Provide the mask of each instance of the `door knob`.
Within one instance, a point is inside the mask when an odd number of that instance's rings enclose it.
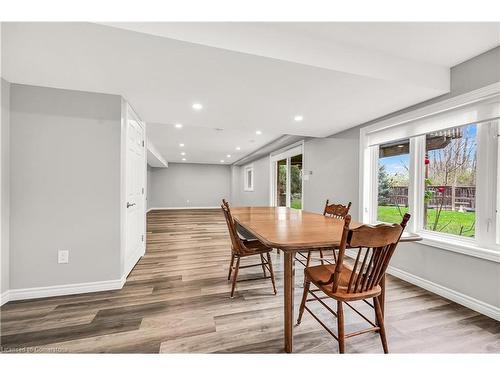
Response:
[[[131,203],[127,202],[127,208],[131,207],[136,205],[136,203]]]

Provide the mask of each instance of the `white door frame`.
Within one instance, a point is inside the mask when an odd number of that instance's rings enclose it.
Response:
[[[146,132],[146,124],[142,121],[134,110],[126,100],[122,98],[121,143],[121,174],[120,209],[120,214],[121,220],[120,226],[121,254],[120,258],[121,266],[120,270],[123,283],[133,267],[127,267],[126,261],[127,251],[127,166],[127,137],[128,121],[131,117],[144,129],[144,148],[145,152],[144,163],[144,173],[143,180],[144,194],[142,195],[143,217],[144,229],[143,227],[144,239],[142,253],[143,255],[145,253],[146,243],[146,195],[147,177]]]
[[[275,152],[270,155],[270,206],[277,206],[276,185],[277,181],[276,170],[276,163],[280,160],[286,159],[287,163],[286,180],[287,188],[286,206],[290,207],[291,204],[290,189],[291,191],[290,170],[291,167],[290,162],[291,157],[302,154],[302,162],[304,167],[304,141],[300,141],[291,145],[284,149]],[[303,207],[304,201],[304,188],[303,179],[301,179],[301,184],[302,196],[301,200],[302,202],[301,206]]]

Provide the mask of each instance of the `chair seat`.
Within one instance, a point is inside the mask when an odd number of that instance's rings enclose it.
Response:
[[[244,253],[245,254],[240,254],[240,256],[244,256],[257,254],[261,254],[266,253],[272,251],[272,248],[270,248],[261,243],[260,241],[256,240],[251,240],[253,241],[245,240],[247,241],[243,241],[244,246],[249,250]]]
[[[365,292],[355,293],[347,293],[347,288],[352,274],[352,270],[344,266],[340,275],[338,287],[336,293],[332,292],[332,283],[321,285],[320,282],[325,282],[329,280],[337,265],[333,264],[331,265],[321,265],[305,268],[304,272],[306,277],[323,292],[327,295],[337,300],[344,301],[352,301],[370,298],[380,295],[381,291],[381,287],[378,285],[371,289]],[[356,279],[357,274],[355,276]]]

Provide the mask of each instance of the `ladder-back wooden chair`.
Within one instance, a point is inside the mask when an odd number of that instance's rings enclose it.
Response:
[[[350,201],[347,206],[340,204],[329,204],[329,200],[327,198],[325,205],[323,215],[329,217],[337,219],[344,219],[349,212],[351,205]],[[305,252],[296,252],[295,259],[304,266],[306,267],[310,266],[312,250]],[[335,249],[319,249],[320,259],[321,264],[327,263],[331,264],[332,262],[324,258],[324,253],[322,252],[331,250],[333,253],[333,261],[336,262],[336,254]]]
[[[273,249],[268,247],[267,247],[257,240],[250,240],[242,239],[238,234],[236,224],[232,216],[229,205],[224,199],[221,207],[225,217],[231,241],[231,258],[228,276],[228,280],[231,280],[231,275],[234,270],[230,297],[233,299],[238,275],[240,269],[252,267],[261,266],[264,276],[265,277],[245,280],[242,281],[247,281],[270,278],[272,283],[274,294],[276,293],[275,277],[270,254]],[[240,259],[248,256],[259,256],[261,262],[256,264],[240,266]],[[267,276],[266,268],[269,272],[270,276]],[[236,265],[234,265],[235,259],[236,261]]]
[[[401,224],[380,224],[375,226],[365,225],[349,231],[350,215],[346,216],[342,238],[336,263],[332,265],[321,265],[305,268],[305,284],[297,324],[300,324],[305,309],[339,342],[339,352],[344,354],[346,338],[369,332],[379,332],[381,339],[384,353],[388,353],[388,349],[381,303],[379,297],[382,293],[380,284],[384,276],[390,260],[399,242],[402,233],[411,215],[405,213]],[[344,330],[344,321],[343,304],[347,305],[371,325],[370,328],[346,334]],[[305,305],[311,301],[318,301],[332,313],[337,319],[337,336]],[[369,319],[352,306],[350,302],[364,300],[375,310],[376,321],[374,322]],[[353,266],[347,265],[344,260],[346,248],[356,248],[357,254]],[[331,298],[337,301],[337,309],[336,313],[322,301],[326,298]],[[311,282],[319,289],[309,290]],[[327,296],[321,297],[314,292],[322,292]],[[373,305],[367,300],[373,298]],[[307,299],[309,293],[314,297]]]

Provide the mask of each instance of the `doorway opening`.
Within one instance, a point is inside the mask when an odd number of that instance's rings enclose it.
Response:
[[[303,151],[302,144],[276,155],[271,156],[271,168],[273,176],[271,180],[271,190],[272,198],[271,205],[279,207],[288,207],[298,209],[302,209],[303,205],[303,187],[302,183],[303,167]]]

